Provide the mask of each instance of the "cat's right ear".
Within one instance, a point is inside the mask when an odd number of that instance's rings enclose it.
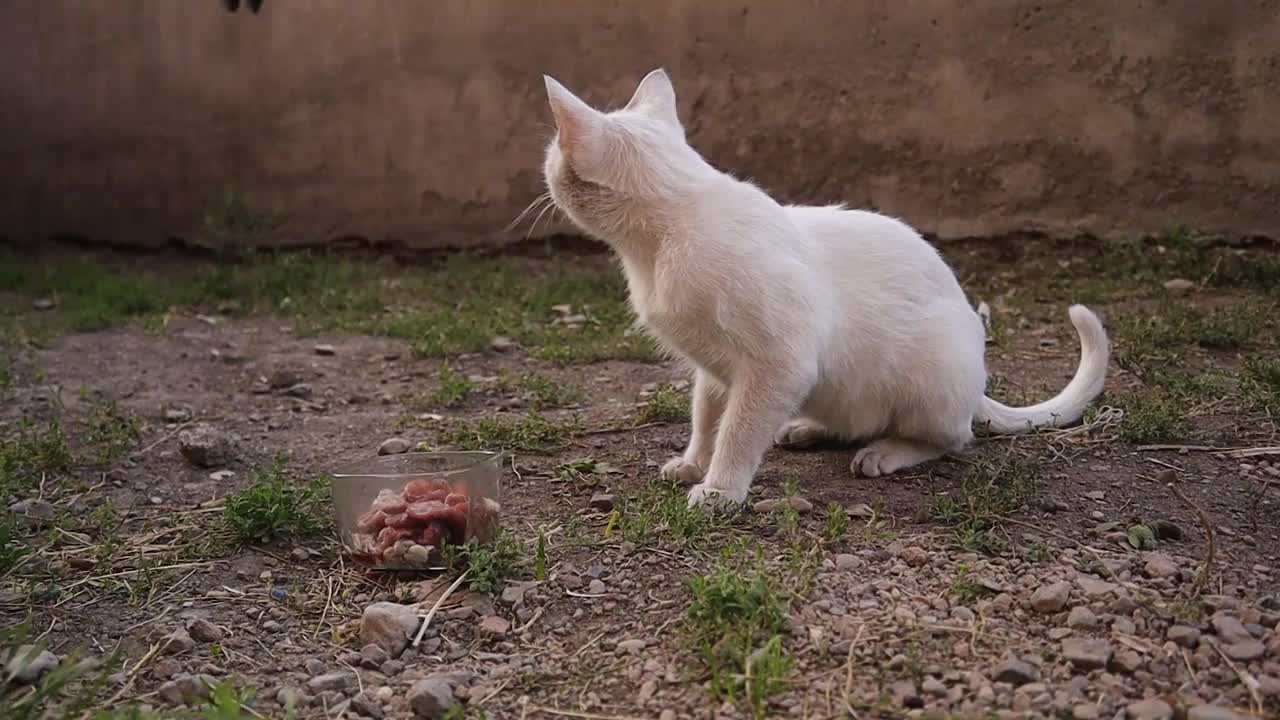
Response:
[[[568,154],[572,149],[586,147],[599,132],[602,119],[601,114],[580,99],[552,77],[544,75],[548,99],[558,131],[558,141],[562,151]]]

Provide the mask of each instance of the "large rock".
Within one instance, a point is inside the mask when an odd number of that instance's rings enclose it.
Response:
[[[1068,638],[1062,642],[1062,656],[1077,668],[1085,671],[1105,668],[1111,659],[1113,652],[1111,645],[1106,640],[1082,638]]]
[[[1010,658],[994,669],[992,673],[992,679],[997,682],[1009,683],[1015,686],[1021,686],[1035,681],[1039,678],[1039,673],[1035,666],[1015,658]]]
[[[384,649],[390,658],[397,658],[403,653],[419,626],[420,621],[416,611],[411,607],[389,602],[379,602],[366,607],[362,618],[360,630],[361,640],[365,645],[374,644]]]
[[[231,459],[233,442],[230,435],[206,423],[201,423],[179,433],[178,440],[180,453],[187,461],[196,466],[206,468],[223,466]]]
[[[453,686],[449,678],[441,676],[430,676],[414,684],[409,691],[407,698],[410,707],[416,717],[428,720],[439,720],[457,704],[454,694]]]

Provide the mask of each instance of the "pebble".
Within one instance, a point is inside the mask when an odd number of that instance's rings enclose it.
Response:
[[[1164,288],[1173,292],[1184,293],[1191,291],[1197,287],[1196,283],[1191,280],[1183,278],[1174,278],[1163,282]]]
[[[1214,705],[1200,705],[1190,708],[1186,715],[1186,720],[1249,720],[1249,716],[1242,715],[1228,708]]]
[[[1146,576],[1152,578],[1163,578],[1172,577],[1178,574],[1178,567],[1169,556],[1162,553],[1155,552],[1148,553],[1144,569]]]
[[[1072,708],[1072,720],[1096,720],[1099,716],[1099,710],[1097,705],[1088,703],[1076,705]]]
[[[1015,658],[1011,658],[1006,660],[993,671],[991,676],[994,681],[1006,683],[1018,686],[1037,681],[1039,673],[1035,666]]]
[[[336,348],[330,344],[318,344],[314,346],[314,353],[321,356],[332,356],[336,354]]]
[[[1166,638],[1176,644],[1187,648],[1194,649],[1198,646],[1201,633],[1196,629],[1191,627],[1180,625],[1175,625],[1168,628],[1166,634]]]
[[[1210,622],[1215,632],[1224,642],[1233,643],[1253,639],[1252,635],[1238,618],[1224,613],[1215,613]]]
[[[56,510],[52,504],[44,500],[32,498],[18,501],[9,506],[9,511],[16,515],[22,516],[28,525],[38,528],[55,516]]]
[[[1087,671],[1097,669],[1105,668],[1112,657],[1113,651],[1110,643],[1104,640],[1084,638],[1069,638],[1062,641],[1062,656],[1078,669]]]
[[[495,336],[491,342],[491,347],[494,351],[504,353],[517,348],[518,344],[511,338],[504,336]]]
[[[947,687],[942,681],[935,677],[930,676],[925,679],[921,686],[921,690],[926,694],[936,697],[944,697],[947,693]]]
[[[306,682],[308,689],[317,693],[334,691],[341,692],[348,690],[354,683],[355,678],[350,671],[336,671],[315,676]]]
[[[407,440],[399,437],[392,437],[383,441],[380,445],[377,452],[378,455],[387,455],[402,454],[408,452],[413,445]]]
[[[602,595],[606,593],[606,584],[601,580],[597,578],[589,581],[587,588],[587,593],[594,595]]]
[[[195,641],[184,627],[175,630],[163,639],[162,652],[169,654],[180,654],[185,653],[191,650],[195,647]]]
[[[1102,597],[1115,591],[1118,588],[1115,584],[1085,575],[1081,575],[1076,578],[1076,583],[1087,597],[1094,598]]]
[[[14,678],[18,682],[24,684],[32,684],[47,672],[57,667],[60,661],[59,657],[46,649],[37,650],[36,646],[28,644],[18,647],[7,659],[5,663],[6,676]]]
[[[1266,649],[1262,642],[1250,639],[1231,643],[1221,646],[1222,652],[1228,657],[1233,660],[1241,662],[1250,662],[1262,658],[1266,652]]]
[[[286,708],[292,708],[297,707],[303,703],[306,698],[298,689],[287,687],[282,687],[275,693],[275,699],[277,703]]]
[[[590,497],[589,504],[590,508],[604,512],[611,512],[614,508],[616,498],[614,494],[608,493],[595,493]]]
[[[1129,704],[1126,709],[1126,717],[1130,720],[1170,720],[1173,716],[1173,709],[1168,703],[1157,698],[1152,698]]]
[[[1071,587],[1067,582],[1056,582],[1051,584],[1039,587],[1032,595],[1030,600],[1031,606],[1036,612],[1047,614],[1056,613],[1064,608],[1069,598]]]
[[[1157,539],[1163,541],[1181,541],[1184,535],[1182,528],[1174,522],[1167,520],[1157,520],[1152,524],[1152,529]]]
[[[411,687],[407,695],[407,701],[415,716],[429,720],[438,720],[443,717],[457,704],[454,694],[452,684],[446,676],[434,675],[420,680]]]
[[[176,705],[188,703],[209,697],[210,687],[217,683],[217,679],[209,675],[198,675],[182,674],[162,684],[157,690],[159,697],[170,704]]]
[[[760,514],[768,514],[776,511],[785,506],[789,506],[800,514],[805,514],[810,512],[814,509],[812,503],[805,499],[797,496],[792,496],[785,498],[778,498],[764,499],[756,502],[753,506],[753,511]]]
[[[851,554],[842,553],[836,555],[834,560],[836,569],[840,571],[850,571],[861,567],[863,563],[859,557]]]
[[[384,714],[381,704],[377,699],[366,692],[361,692],[351,699],[350,708],[359,714],[374,720],[380,720]]]
[[[1143,657],[1135,651],[1131,650],[1125,650],[1115,654],[1112,663],[1115,668],[1126,673],[1131,674],[1136,673],[1144,667],[1145,663]]]
[[[1075,606],[1070,612],[1066,622],[1067,626],[1073,629],[1094,629],[1098,624],[1098,618],[1090,609],[1084,606]]]
[[[642,639],[629,639],[618,642],[617,647],[619,654],[626,653],[633,655],[639,655],[644,649],[646,645],[646,641]]]
[[[417,631],[420,621],[415,610],[407,606],[388,602],[379,602],[366,607],[361,619],[360,634],[361,641],[366,645],[373,644],[379,646],[393,659],[398,658],[408,646],[410,639]]]
[[[37,310],[44,311],[50,310],[56,307],[57,303],[54,299],[46,297],[34,299],[32,302],[32,307]]]
[[[479,627],[479,631],[483,635],[494,638],[500,638],[506,636],[510,629],[511,625],[510,621],[498,615],[488,615],[481,620]]]
[[[193,640],[203,643],[213,643],[220,642],[223,637],[223,630],[208,620],[203,618],[193,618],[187,622],[186,627],[187,632]]]
[[[284,628],[278,621],[272,620],[268,620],[262,623],[262,628],[264,631],[273,633],[282,632]]]

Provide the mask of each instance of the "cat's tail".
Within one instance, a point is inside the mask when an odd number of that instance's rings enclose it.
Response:
[[[1081,345],[1080,362],[1075,375],[1065,388],[1054,398],[1029,407],[1015,408],[1005,405],[985,396],[975,421],[987,426],[990,431],[997,434],[1015,434],[1045,427],[1061,427],[1081,421],[1087,407],[1103,390],[1110,352],[1107,335],[1098,317],[1090,310],[1082,305],[1072,305],[1069,310],[1069,316],[1078,333]]]

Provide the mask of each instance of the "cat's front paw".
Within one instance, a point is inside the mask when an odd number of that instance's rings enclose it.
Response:
[[[702,507],[710,509],[730,509],[741,505],[745,502],[747,494],[746,488],[740,491],[731,489],[712,487],[705,482],[693,486],[688,493],[689,507]]]
[[[680,457],[674,457],[661,468],[660,475],[664,481],[684,485],[695,485],[703,480],[703,471],[699,466]]]

